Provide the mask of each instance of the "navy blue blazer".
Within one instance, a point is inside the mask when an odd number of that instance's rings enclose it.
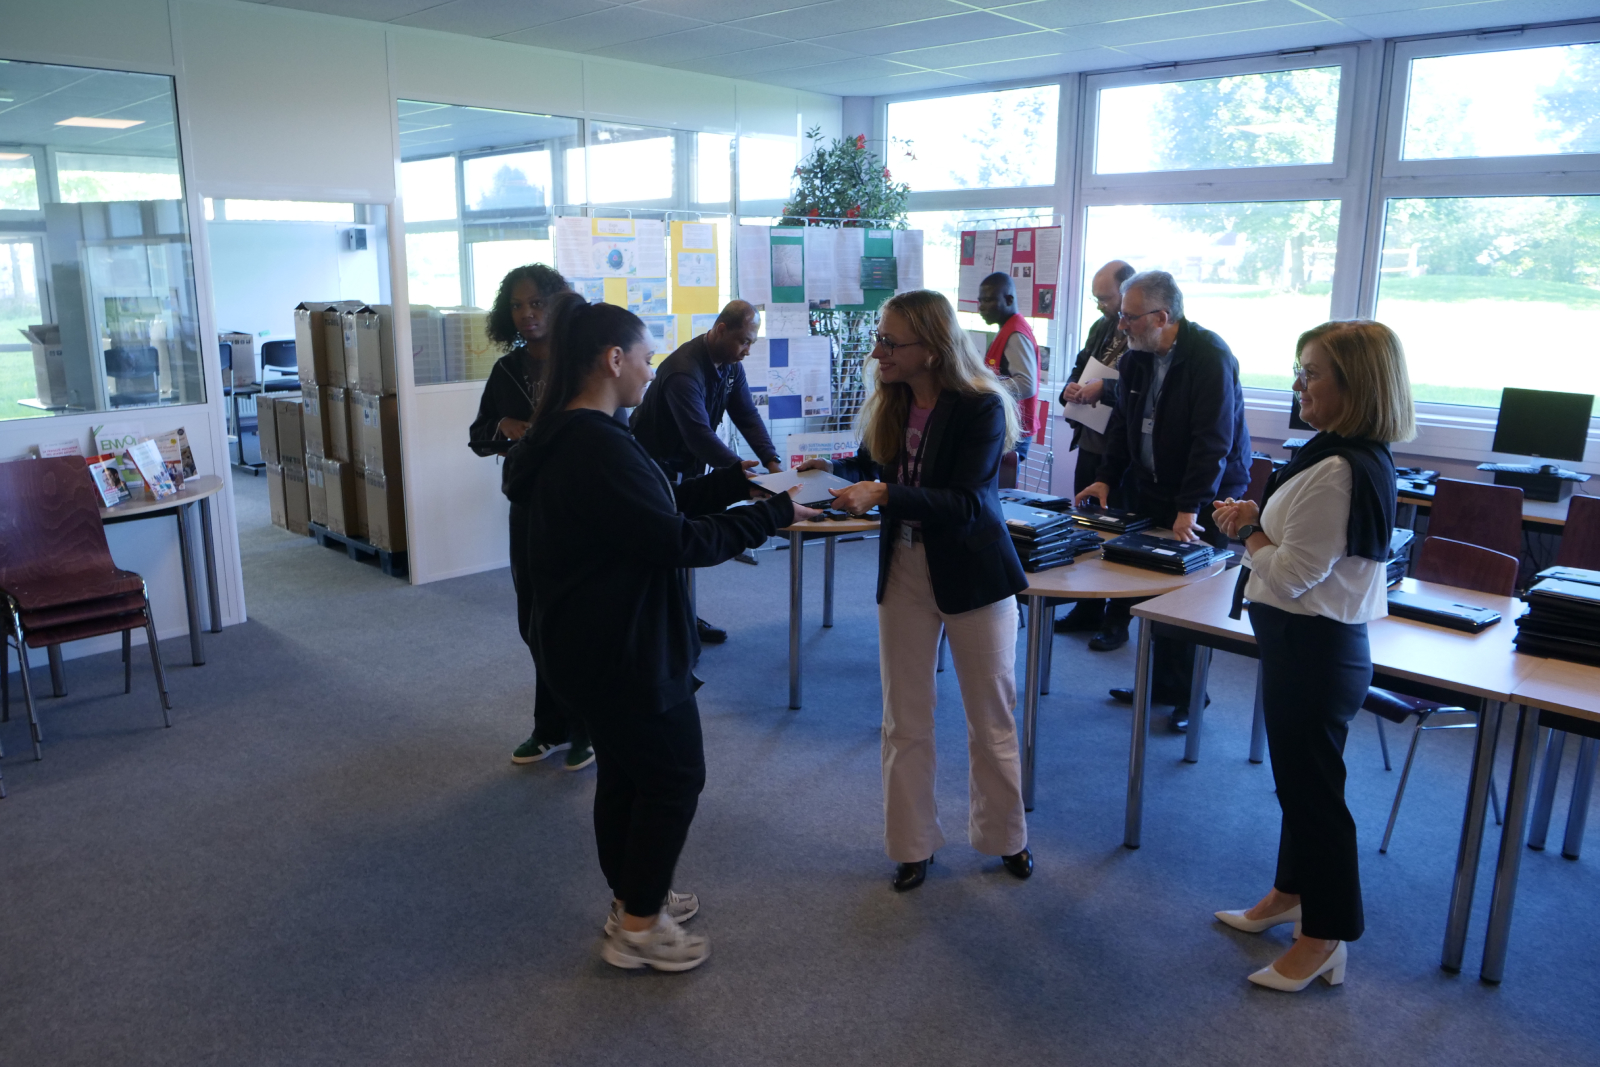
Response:
[[[927,425],[919,486],[898,485],[899,462],[881,466],[862,448],[855,458],[835,462],[836,473],[855,480],[879,478],[888,483],[888,501],[883,508],[877,600],[882,601],[901,522],[919,520],[935,602],[941,611],[952,615],[992,604],[1025,590],[1028,581],[1001,514],[998,485],[1005,426],[1003,406],[1010,400],[994,393],[962,394],[947,390],[941,394]]]

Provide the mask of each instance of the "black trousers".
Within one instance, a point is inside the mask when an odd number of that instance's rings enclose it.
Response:
[[[533,737],[540,742],[550,744],[571,743],[575,748],[588,745],[588,736],[581,716],[572,713],[559,702],[548,688],[535,662],[536,674]],[[513,504],[510,509],[510,567],[516,598],[518,632],[527,644],[532,612],[532,596],[525,576],[529,518],[526,507]]]
[[[1346,771],[1343,754],[1349,723],[1361,706],[1373,677],[1366,624],[1344,624],[1324,617],[1292,614],[1267,605],[1252,603],[1248,609],[1260,652],[1266,732],[1282,818],[1278,864],[1274,884],[1279,891],[1301,896],[1303,934],[1313,938],[1355,941],[1364,931],[1358,860],[1357,830],[1344,798]]]
[[[600,866],[615,898],[621,900],[629,916],[650,917],[661,911],[706,778],[701,728],[696,701],[692,698],[659,714],[613,709],[588,709],[587,716],[596,756],[597,780],[593,813]]]
[[[1194,666],[1195,645],[1172,638],[1158,636],[1153,639],[1152,656],[1151,703],[1179,706],[1189,706]],[[1169,499],[1151,492],[1147,486],[1135,483],[1130,492],[1132,510],[1137,514],[1149,516],[1157,527],[1170,527],[1176,519],[1177,509]],[[1197,521],[1203,528],[1198,535],[1219,552],[1228,548],[1229,538],[1214,524],[1212,504],[1207,502],[1198,513]]]

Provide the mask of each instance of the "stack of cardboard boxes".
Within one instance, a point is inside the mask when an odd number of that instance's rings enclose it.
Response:
[[[266,466],[272,523],[300,535],[310,534],[308,523],[314,519],[310,503],[308,468],[306,463],[302,399],[298,396],[276,397],[263,394],[258,399],[258,424],[262,459]]]
[[[366,539],[381,550],[398,551],[405,550],[404,493],[400,453],[392,311],[389,305],[374,305],[346,311],[342,314],[346,375],[354,387],[347,390],[352,462],[360,467],[359,482],[364,483]]]

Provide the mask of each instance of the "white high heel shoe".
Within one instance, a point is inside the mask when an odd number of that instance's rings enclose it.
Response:
[[[1302,917],[1301,905],[1297,905],[1277,915],[1262,919],[1250,919],[1245,916],[1249,909],[1221,911],[1213,913],[1217,919],[1234,928],[1247,933],[1260,933],[1275,926],[1293,922],[1298,924]]]
[[[1304,980],[1295,980],[1284,977],[1271,965],[1249,975],[1248,980],[1253,983],[1271,989],[1288,992],[1300,992],[1320,976],[1332,987],[1344,983],[1347,960],[1347,943],[1341,941],[1320,968]]]

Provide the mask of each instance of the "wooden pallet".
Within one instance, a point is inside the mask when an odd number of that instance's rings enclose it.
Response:
[[[396,551],[384,550],[363,539],[337,533],[313,521],[310,525],[310,535],[323,547],[343,548],[351,560],[366,561],[370,558],[389,577],[404,577],[408,575],[408,556],[405,550]]]

